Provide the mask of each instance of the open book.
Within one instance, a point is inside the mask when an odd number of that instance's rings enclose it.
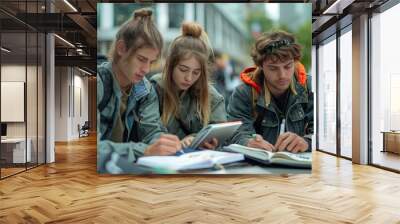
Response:
[[[148,167],[165,169],[174,170],[188,170],[208,168],[214,167],[214,165],[220,164],[224,164],[244,160],[243,154],[226,152],[207,150],[196,151],[198,152],[185,153],[179,156],[154,156],[142,157],[138,159],[137,163]]]
[[[260,149],[254,148],[249,147],[236,144],[232,144],[223,148],[224,150],[244,154],[245,157],[251,160],[254,160],[264,164],[275,164],[303,168],[311,168],[312,160],[312,156],[310,152],[298,153],[282,152],[284,151],[278,152],[272,152]]]

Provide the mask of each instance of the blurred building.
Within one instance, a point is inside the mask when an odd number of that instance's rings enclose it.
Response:
[[[180,26],[183,21],[195,21],[202,25],[208,34],[210,42],[214,49],[227,54],[235,62],[244,66],[250,64],[251,60],[249,56],[249,48],[247,44],[247,39],[249,35],[246,31],[245,22],[246,8],[241,4],[223,4],[187,3],[183,4],[165,3],[148,5],[154,9],[154,16],[158,27],[163,36],[167,46],[176,37],[180,34]],[[114,38],[120,24],[131,16],[133,9],[144,6],[139,4],[113,4],[109,3],[98,5],[98,30],[97,34],[98,44],[98,54],[106,54]]]

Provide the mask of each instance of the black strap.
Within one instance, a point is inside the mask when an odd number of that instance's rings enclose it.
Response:
[[[99,104],[98,108],[100,112],[103,111],[109,102],[112,94],[113,84],[112,75],[109,71],[108,69],[102,67],[98,67],[98,73],[101,80],[103,84],[103,89],[104,91],[103,96]]]
[[[140,141],[139,136],[139,127],[141,120],[141,118],[139,114],[139,109],[137,106],[134,110],[130,112],[133,113],[133,117],[135,122],[134,123],[130,134],[129,141],[136,141],[134,142]],[[124,138],[127,138],[127,131],[125,128],[124,133]]]
[[[258,111],[256,119],[253,124],[254,130],[255,128],[256,133],[262,135],[263,133],[263,129],[261,127],[262,121],[265,115],[266,111],[263,107],[262,109]]]

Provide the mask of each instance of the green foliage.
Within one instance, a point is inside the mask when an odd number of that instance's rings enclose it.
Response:
[[[312,33],[311,29],[312,25],[310,21],[307,21],[300,27],[299,28],[295,34],[298,41],[302,47],[302,58],[301,62],[302,62],[306,69],[306,71],[310,71],[311,67],[311,58],[312,38]]]
[[[274,25],[272,20],[266,16],[265,11],[262,9],[255,11],[251,11],[251,13],[247,15],[246,22],[247,27],[250,34],[252,33],[252,27],[257,26],[258,26],[260,33],[266,32],[267,31],[271,29]],[[249,35],[249,40],[248,40],[250,44],[254,43],[254,37],[251,35]]]

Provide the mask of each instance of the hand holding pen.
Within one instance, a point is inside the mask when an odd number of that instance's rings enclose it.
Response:
[[[251,139],[249,139],[247,146],[250,147],[263,149],[269,151],[274,151],[275,147],[271,144],[268,141],[264,140],[262,136],[258,134],[253,134]]]
[[[281,124],[280,127],[280,134],[275,144],[274,148],[278,151],[288,151],[294,153],[306,151],[308,148],[308,143],[301,137],[294,133],[290,132],[286,132],[284,131],[285,127],[285,119],[283,119]]]

